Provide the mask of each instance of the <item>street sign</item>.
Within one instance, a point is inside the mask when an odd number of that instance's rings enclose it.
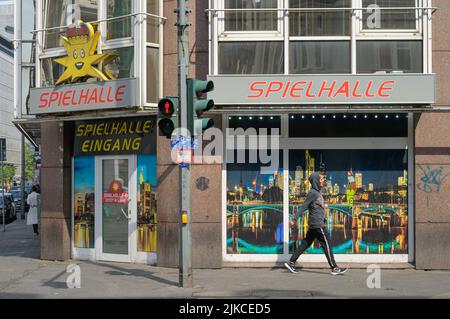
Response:
[[[185,149],[185,150],[194,149],[198,149],[199,145],[198,139],[196,138],[192,138],[189,136],[185,136],[179,135],[181,136],[176,136],[172,137],[170,144],[172,150]]]

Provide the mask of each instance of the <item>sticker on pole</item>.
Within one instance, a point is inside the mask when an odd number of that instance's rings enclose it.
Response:
[[[192,163],[192,150],[187,150],[183,149],[181,150],[176,150],[176,163],[181,165],[182,166],[186,166]]]
[[[197,138],[192,138],[189,136],[175,136],[177,137],[172,137],[170,144],[172,150],[181,150],[198,149],[199,147],[199,142]]]

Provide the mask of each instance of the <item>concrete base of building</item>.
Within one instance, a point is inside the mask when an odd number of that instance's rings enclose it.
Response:
[[[225,268],[284,268],[284,262],[262,262],[260,263],[224,262],[222,266]],[[408,263],[375,263],[382,269],[415,269],[415,265]],[[303,263],[298,261],[297,265],[306,269],[330,269],[328,263],[315,263],[307,262]],[[370,265],[374,265],[367,263],[339,263],[339,266],[352,269],[366,269]]]

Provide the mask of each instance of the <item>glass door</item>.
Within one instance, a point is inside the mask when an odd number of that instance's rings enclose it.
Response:
[[[135,248],[135,244],[132,238],[134,232],[133,228],[135,217],[133,213],[133,198],[135,198],[135,189],[133,186],[134,172],[134,164],[132,156],[111,156],[109,157],[98,157],[96,161],[97,172],[100,172],[97,177],[97,202],[99,206],[97,217],[100,219],[97,228],[98,237],[97,254],[97,259],[104,260],[124,262],[132,262]]]

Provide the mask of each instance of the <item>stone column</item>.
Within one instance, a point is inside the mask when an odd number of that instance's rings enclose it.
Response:
[[[418,116],[415,135],[415,251],[416,269],[450,269],[450,195],[450,113],[431,113]]]
[[[417,269],[450,269],[450,142],[450,44],[448,40],[450,1],[444,0],[433,0],[433,6],[439,8],[432,14],[432,33],[433,37],[432,50],[433,71],[436,75],[436,92],[437,102],[435,107],[441,108],[441,112],[425,113],[415,116],[415,251],[415,263]]]
[[[46,260],[65,260],[70,259],[71,255],[71,187],[71,160],[73,151],[73,127],[72,123],[64,122],[50,122],[41,124],[41,132],[42,136],[41,151],[42,160],[41,171],[41,228],[40,232],[41,240],[41,259]]]
[[[222,187],[222,165],[201,163],[191,165],[192,185],[192,238],[193,268],[220,268],[222,264],[222,211],[221,207]],[[178,267],[179,232],[178,228],[179,200],[179,168],[171,162],[169,140],[164,137],[158,137],[157,161],[158,167],[158,239],[157,262],[158,266],[169,267]],[[190,77],[194,77],[205,80],[208,73],[208,29],[207,16],[204,11],[208,6],[208,1],[189,1],[188,5],[192,12],[187,19],[193,24],[188,28],[190,53],[189,58]],[[177,16],[173,12],[177,5],[177,1],[164,1],[164,15],[168,18],[164,24],[164,96],[178,96],[177,60],[177,30],[175,26]],[[213,118],[215,122],[215,127],[221,128],[221,115],[206,114],[203,116]]]

